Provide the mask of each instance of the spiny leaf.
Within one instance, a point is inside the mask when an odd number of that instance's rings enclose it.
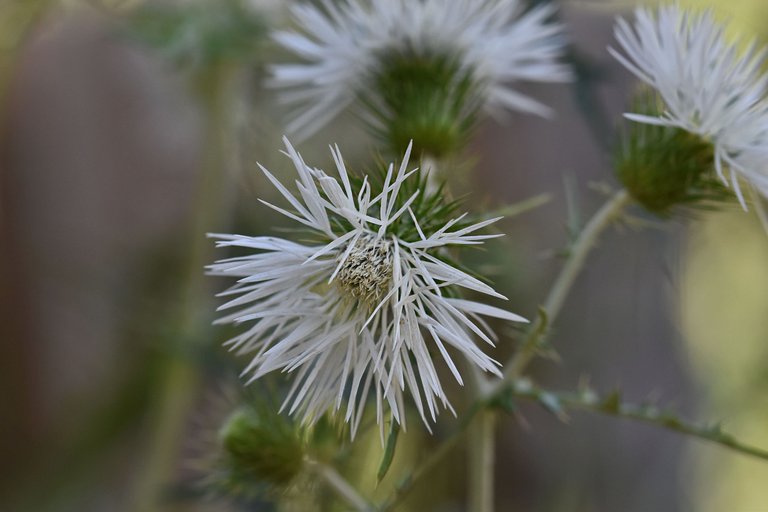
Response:
[[[377,484],[383,480],[391,466],[393,461],[400,430],[400,425],[396,422],[392,422],[390,432],[386,444],[382,460],[377,473]]]

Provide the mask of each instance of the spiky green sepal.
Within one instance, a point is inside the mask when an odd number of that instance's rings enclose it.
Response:
[[[429,171],[419,167],[401,186],[400,192],[394,199],[393,211],[399,211],[414,195],[415,197],[408,207],[413,214],[405,213],[386,226],[386,234],[407,242],[415,242],[421,239],[419,231],[427,235],[436,232],[452,221],[456,222],[451,226],[454,231],[472,225],[475,219],[465,218],[456,221],[462,213],[463,202],[458,199],[451,199],[444,181],[432,182],[428,175]],[[349,174],[354,194],[358,195],[365,182],[369,185],[371,196],[375,197],[382,192],[386,183],[387,165],[380,159],[367,174],[365,180],[361,175]],[[333,224],[343,231],[350,231],[352,227],[343,217],[332,219]],[[377,205],[368,210],[371,216],[378,216]]]
[[[295,425],[285,417],[263,407],[254,407],[246,403],[234,411],[225,421],[218,434],[219,452],[215,468],[209,482],[212,487],[231,495],[241,495],[249,497],[279,493],[288,489],[302,471],[306,445],[306,435]]]
[[[361,100],[374,116],[373,131],[383,139],[395,153],[401,154],[413,139],[415,154],[428,154],[438,158],[450,155],[467,143],[476,120],[479,107],[476,83],[472,71],[462,67],[459,56],[437,53],[417,52],[409,48],[381,53],[367,90],[360,94]]]
[[[694,134],[680,128],[632,122],[627,128],[615,162],[617,176],[632,197],[649,211],[661,217],[669,217],[681,207],[700,208],[711,208],[718,203],[725,201],[730,197],[727,190],[716,175],[714,168],[714,149],[711,143]],[[645,113],[652,112],[657,107],[653,98],[644,97],[639,111]]]

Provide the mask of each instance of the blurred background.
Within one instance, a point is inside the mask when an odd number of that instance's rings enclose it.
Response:
[[[247,362],[220,348],[228,329],[213,326],[216,292],[232,284],[203,276],[202,267],[218,258],[205,232],[270,233],[283,222],[256,201],[276,196],[256,169],[256,161],[277,172],[290,171],[279,152],[285,114],[265,84],[268,64],[284,57],[267,36],[271,27],[288,25],[287,1],[247,0],[3,0],[0,4],[0,455],[0,512],[316,510],[325,502],[298,498],[275,504],[261,497],[223,496],[205,489],[207,451],[215,450],[215,432],[241,393],[237,375]],[[755,219],[734,206],[664,223],[634,211],[640,221],[608,232],[595,252],[556,325],[552,340],[562,362],[539,361],[531,368],[541,384],[569,389],[586,379],[598,390],[622,389],[628,401],[655,400],[694,418],[723,420],[725,429],[757,446],[768,446],[768,242]],[[617,186],[611,171],[612,147],[634,82],[607,54],[615,15],[632,9],[630,2],[562,1],[560,15],[572,40],[570,56],[580,78],[574,85],[521,86],[559,113],[553,122],[512,113],[506,123],[484,122],[465,155],[478,163],[472,175],[451,176],[454,187],[470,190],[473,207],[497,207],[548,192],[550,202],[501,225],[506,240],[492,244],[481,260],[514,310],[532,318],[562,260],[557,255],[605,198],[604,185]],[[531,404],[499,425],[496,498],[498,510],[606,512],[755,512],[768,511],[768,464],[647,426],[575,412],[567,425]],[[390,475],[377,487],[375,477],[382,451],[376,431],[361,437],[340,469],[367,495],[385,497],[400,476],[435,445],[455,422],[444,413],[433,438],[415,427],[402,436]],[[465,511],[466,452],[458,447],[398,510]],[[328,143],[338,142],[348,161],[365,164],[376,147],[351,116],[299,146],[308,163],[329,167]],[[768,4],[762,0],[708,1],[737,34],[768,40]],[[511,341],[498,349],[501,360],[513,350]],[[459,408],[464,396],[458,387],[451,391]]]

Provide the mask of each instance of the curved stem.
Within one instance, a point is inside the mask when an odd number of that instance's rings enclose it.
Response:
[[[628,194],[622,189],[615,194],[599,209],[581,233],[573,246],[570,256],[555,282],[544,303],[544,312],[533,324],[521,347],[515,355],[505,366],[504,379],[499,381],[494,385],[483,385],[487,382],[480,378],[479,387],[479,397],[463,417],[458,429],[449,437],[415,470],[400,482],[392,496],[379,506],[378,511],[385,512],[391,510],[401,502],[413,488],[415,484],[443,459],[460,441],[467,429],[480,414],[493,413],[486,410],[487,401],[491,400],[522,372],[533,357],[547,331],[548,320],[557,316],[590,251],[603,231],[616,219],[630,202]],[[485,437],[478,434],[478,440],[484,439],[479,448],[484,454],[481,458],[478,454],[478,462],[484,461],[479,465],[486,469],[493,466],[493,435]],[[492,468],[490,478],[486,478],[486,486],[482,493],[478,491],[477,496],[486,495],[485,502],[493,506],[492,495],[493,489]],[[493,433],[493,421],[488,418],[483,431]],[[488,500],[488,484],[490,484],[490,500]],[[470,510],[493,510],[473,508]]]
[[[553,285],[542,307],[543,312],[534,322],[520,348],[513,357],[504,367],[504,381],[500,382],[498,387],[502,386],[504,382],[521,375],[525,368],[534,356],[548,330],[548,326],[557,316],[566,298],[583,267],[587,257],[601,234],[622,212],[631,200],[626,190],[622,189],[616,193],[598,210],[579,235],[570,252],[569,257]]]
[[[662,411],[652,405],[642,405],[623,403],[616,394],[601,398],[590,390],[578,392],[552,392],[536,386],[525,378],[507,387],[513,396],[537,401],[555,413],[562,414],[565,408],[583,410],[646,423],[723,446],[742,454],[768,460],[768,450],[748,445],[738,440],[731,435],[721,430],[719,424],[704,425],[687,421],[670,412]]]
[[[317,461],[311,460],[307,460],[305,465],[309,468],[316,474],[341,498],[355,510],[359,512],[371,512],[375,509],[366,499],[362,497],[354,487],[340,474],[332,467]]]

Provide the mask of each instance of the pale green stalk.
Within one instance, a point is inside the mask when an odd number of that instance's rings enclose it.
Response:
[[[566,298],[582,269],[589,254],[596,244],[597,240],[604,230],[612,224],[622,213],[631,200],[626,190],[621,189],[612,196],[595,214],[584,228],[571,248],[568,258],[555,281],[542,307],[544,315],[539,315],[531,327],[528,335],[514,355],[504,366],[504,380],[499,382],[495,389],[500,388],[504,383],[521,375],[538,350],[547,332],[547,328],[556,318]]]
[[[497,412],[487,407],[477,415],[471,429],[471,442],[469,448],[469,481],[468,510],[476,512],[494,512],[494,506],[495,474],[494,470],[495,460],[495,429],[497,418]]]
[[[718,424],[704,425],[687,421],[670,412],[663,411],[652,405],[640,405],[624,403],[616,394],[601,398],[591,390],[576,392],[556,392],[543,389],[535,385],[525,378],[507,385],[514,397],[535,400],[559,415],[563,414],[565,409],[585,410],[611,416],[652,424],[656,426],[723,446],[736,452],[768,461],[768,450],[752,446],[742,442],[722,430]]]
[[[626,191],[622,189],[611,198],[595,215],[584,228],[573,246],[567,261],[549,293],[543,306],[545,316],[540,315],[531,327],[528,337],[505,368],[504,380],[489,387],[481,376],[478,383],[479,398],[492,396],[509,379],[521,375],[527,365],[534,356],[546,331],[547,319],[552,320],[556,317],[576,279],[583,267],[589,253],[595,245],[600,235],[621,213],[630,200]],[[496,411],[487,409],[480,412],[472,429],[469,458],[469,510],[477,512],[494,512],[494,481]]]
[[[602,232],[616,220],[631,201],[626,191],[622,189],[613,195],[596,213],[583,230],[574,244],[565,265],[558,276],[544,303],[545,315],[538,318],[532,326],[520,349],[505,367],[504,379],[492,384],[480,376],[475,381],[477,397],[475,404],[465,416],[459,429],[428,457],[426,461],[397,487],[394,494],[379,509],[383,511],[390,510],[410,492],[416,482],[441,460],[458,442],[468,426],[472,426],[469,460],[469,507],[474,512],[493,512],[496,412],[487,409],[486,403],[496,395],[513,377],[520,375],[535,354],[546,331],[547,323],[546,318],[553,319],[557,316],[572,286],[583,267],[587,257]]]
[[[469,425],[473,427],[474,435],[470,461],[472,469],[470,484],[470,509],[474,512],[493,511],[494,412],[488,409],[488,403],[510,391],[515,398],[534,399],[561,417],[565,408],[586,410],[647,423],[720,445],[742,454],[768,460],[768,450],[749,445],[724,432],[717,426],[704,426],[686,421],[672,414],[658,411],[655,407],[621,403],[618,398],[601,400],[593,393],[554,393],[534,386],[527,380],[519,378],[540,347],[549,325],[557,316],[569,292],[602,232],[616,220],[632,200],[624,189],[616,193],[597,211],[574,243],[567,261],[554,283],[542,307],[543,311],[531,327],[519,350],[505,366],[504,379],[487,387],[485,379],[477,382],[480,396],[465,414],[459,428],[449,437],[414,471],[397,486],[394,494],[380,507],[381,511],[393,510],[419,481],[457,445]],[[757,212],[765,223],[764,212]]]

